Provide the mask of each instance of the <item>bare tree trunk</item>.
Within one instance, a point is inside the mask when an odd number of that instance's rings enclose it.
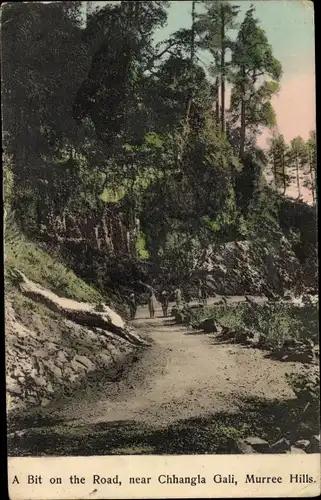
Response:
[[[241,117],[240,136],[240,146],[239,155],[242,160],[244,158],[245,146],[245,138],[246,122],[245,118],[246,104],[244,99],[242,97],[241,104]]]
[[[301,197],[300,181],[299,170],[299,162],[297,157],[296,160],[296,173],[297,185],[298,195],[298,199],[302,198]]]
[[[316,199],[315,192],[315,185],[316,187],[315,180],[315,174],[313,166],[313,159],[311,153],[311,151],[309,151],[309,169],[311,186],[311,190],[313,205],[315,205],[315,197]]]
[[[196,1],[192,1],[192,18],[191,39],[190,61],[191,67],[191,76],[193,76],[194,70],[195,47],[195,7]],[[190,113],[192,102],[194,90],[193,85],[193,80],[192,83],[192,87],[189,92],[189,96],[187,106],[185,122],[186,120],[186,128],[185,133],[187,133],[189,122]]]
[[[285,157],[283,152],[282,159],[282,169],[283,187],[283,195],[285,195],[286,191],[287,184],[286,181],[286,176],[285,161]]]
[[[215,84],[215,110],[216,122],[219,123],[220,116],[219,115],[219,79],[217,76]]]
[[[225,131],[225,76],[226,78],[225,71],[225,17],[224,6],[221,4],[221,46],[221,129],[223,134]]]
[[[245,92],[245,69],[243,66],[242,71],[242,76],[243,80],[242,85],[241,108],[241,112],[240,121],[241,119],[240,128],[240,140],[239,155],[242,160],[244,158],[245,146],[246,121],[246,117],[245,115],[246,111]]]

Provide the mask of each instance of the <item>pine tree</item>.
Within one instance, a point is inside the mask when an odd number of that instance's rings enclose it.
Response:
[[[307,164],[308,160],[308,151],[305,142],[301,136],[298,136],[291,140],[291,148],[289,152],[290,165],[294,169],[297,189],[298,199],[301,200],[301,177],[304,176],[304,168]]]
[[[269,142],[269,154],[272,165],[273,174],[276,188],[283,190],[283,195],[285,195],[287,187],[287,161],[288,147],[285,142],[283,134],[275,133],[272,137]]]
[[[277,92],[279,88],[277,82],[281,79],[282,69],[280,62],[274,58],[271,47],[267,39],[265,32],[258,24],[258,20],[254,16],[255,10],[252,5],[247,12],[240,28],[234,48],[232,58],[232,65],[235,71],[233,79],[234,83],[231,99],[231,109],[235,123],[240,119],[239,134],[239,158],[244,158],[247,131],[254,132],[261,126],[270,126],[275,125],[275,115],[270,101],[273,94]]]
[[[316,169],[317,165],[316,146],[316,135],[315,131],[311,131],[309,135],[310,135],[308,141],[307,140],[308,157],[309,171],[309,175],[310,179],[309,186],[311,190],[313,205],[315,205],[316,201]]]
[[[196,24],[196,29],[200,36],[201,40],[199,44],[202,48],[209,51],[213,57],[214,63],[210,68],[211,74],[217,78],[215,83],[217,91],[216,113],[222,132],[225,133],[225,118],[226,104],[225,100],[226,84],[230,77],[230,69],[227,60],[227,53],[232,47],[232,42],[228,35],[229,31],[236,28],[236,18],[238,14],[239,8],[233,5],[227,0],[212,0],[203,2],[206,12],[198,15],[198,20]],[[218,89],[220,86],[220,101]]]

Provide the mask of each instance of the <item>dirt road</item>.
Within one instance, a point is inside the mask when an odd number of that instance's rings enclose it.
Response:
[[[292,393],[285,380],[285,373],[297,369],[294,363],[283,363],[266,358],[262,351],[220,342],[214,335],[209,335],[173,325],[170,319],[162,318],[160,310],[156,310],[156,319],[148,319],[147,308],[141,308],[134,323],[135,327],[150,336],[154,342],[142,359],[129,372],[126,378],[107,387],[105,393],[92,393],[89,397],[69,400],[59,407],[57,416],[70,424],[94,424],[102,422],[125,421],[141,421],[161,425],[167,425],[177,420],[209,415],[221,411],[237,411],[241,399],[255,397],[264,397],[268,399],[291,397]]]
[[[207,334],[175,325],[171,319],[163,318],[158,307],[155,319],[149,319],[147,308],[140,308],[133,324],[141,333],[148,335],[153,342],[116,382],[96,381],[94,386],[42,409],[40,417],[23,419],[18,428],[23,430],[23,435],[15,432],[9,438],[9,454],[13,456],[68,455],[147,454],[226,453],[231,432],[240,436],[257,435],[274,441],[293,433],[293,419],[288,400],[294,396],[286,381],[285,373],[302,371],[301,363],[283,363],[269,359],[264,351],[222,342],[215,334]]]

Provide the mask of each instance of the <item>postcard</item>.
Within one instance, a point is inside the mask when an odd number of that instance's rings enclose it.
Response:
[[[9,2],[2,5],[2,112],[5,264],[4,268],[8,467],[8,489],[10,500],[311,497],[320,494],[320,403],[318,295],[314,17],[314,3],[300,0],[257,0],[163,1]]]

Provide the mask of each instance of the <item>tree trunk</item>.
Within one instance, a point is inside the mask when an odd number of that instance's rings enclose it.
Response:
[[[226,78],[225,71],[225,16],[224,7],[221,3],[221,129],[223,134],[225,131],[225,76]]]
[[[311,153],[311,151],[309,151],[309,164],[310,176],[311,188],[312,200],[314,206],[315,204],[315,174],[313,166],[313,159]]]
[[[297,157],[296,162],[296,173],[297,183],[298,195],[298,199],[302,198],[301,197],[300,181],[299,172],[299,162]]]
[[[282,168],[283,186],[283,195],[285,195],[287,186],[286,177],[286,173],[285,156],[283,152],[282,159]]]
[[[245,114],[246,112],[245,91],[245,80],[246,76],[245,73],[245,69],[243,66],[242,71],[242,80],[243,78],[242,85],[241,107],[240,126],[240,144],[239,155],[241,160],[243,160],[244,156],[245,148],[245,142],[246,122],[246,118]]]
[[[195,48],[195,7],[196,1],[192,1],[192,17],[191,40],[190,54],[191,76],[191,81],[192,79],[191,87],[189,90],[189,94],[186,113],[186,129],[185,133],[187,133],[189,122],[190,113],[192,102],[194,91],[194,87],[193,89],[194,84],[193,79],[194,68]]]
[[[216,78],[215,87],[215,111],[216,123],[218,124],[220,119],[219,108],[219,77]]]
[[[245,135],[246,123],[245,118],[246,104],[244,98],[242,98],[241,103],[241,117],[240,136],[240,148],[239,155],[242,160],[244,158],[245,146]]]
[[[277,175],[276,160],[276,156],[274,151],[273,153],[273,172],[275,187],[276,190],[277,188],[277,183],[278,185],[277,179]]]

